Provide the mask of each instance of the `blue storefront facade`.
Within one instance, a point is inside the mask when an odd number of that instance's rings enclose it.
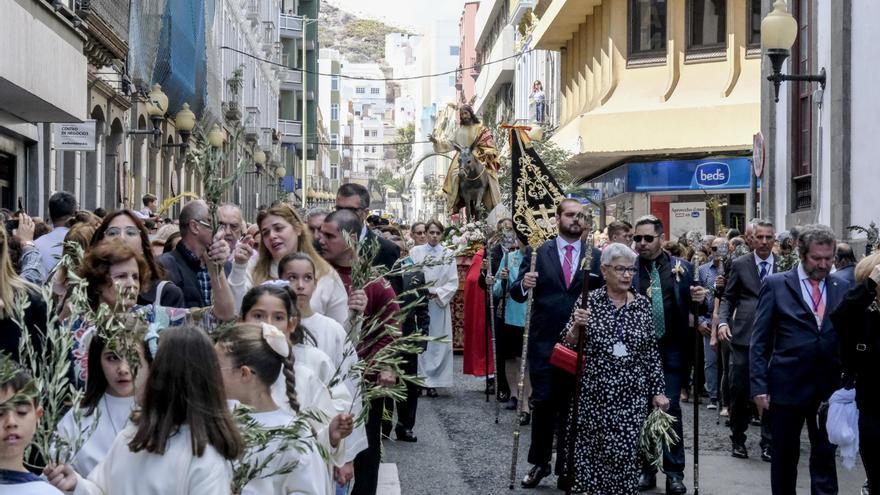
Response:
[[[701,159],[628,162],[582,184],[580,191],[574,195],[589,199],[591,203],[601,205],[600,228],[615,220],[624,220],[631,223],[640,216],[651,213],[661,219],[667,227],[667,237],[676,237],[684,230],[698,230],[715,234],[722,225],[742,229],[745,223],[746,203],[753,179],[751,157],[711,157]]]

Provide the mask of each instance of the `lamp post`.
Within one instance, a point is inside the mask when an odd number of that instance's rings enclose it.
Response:
[[[781,83],[786,81],[807,82],[817,82],[824,91],[826,80],[825,68],[821,68],[819,74],[785,74],[781,72],[783,63],[790,55],[791,49],[797,37],[798,27],[797,22],[788,11],[784,0],[775,0],[774,9],[761,21],[761,38],[763,50],[770,60],[773,72],[766,78],[774,84],[775,103],[779,101],[779,92]]]
[[[175,127],[181,138],[181,142],[179,143],[162,144],[162,148],[181,148],[184,155],[185,155],[189,145],[189,139],[196,122],[196,116],[190,109],[188,103],[183,103],[181,110],[175,115]]]
[[[153,135],[154,145],[158,144],[162,133],[161,128],[161,124],[165,117],[168,107],[168,97],[162,90],[160,84],[153,84],[150,92],[147,96],[145,102],[146,110],[152,125],[152,129],[135,129],[127,131],[129,135]]]

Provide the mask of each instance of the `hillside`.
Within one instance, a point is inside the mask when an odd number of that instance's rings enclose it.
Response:
[[[384,56],[385,34],[399,32],[407,32],[407,30],[389,25],[376,20],[362,18],[328,4],[323,1],[320,6],[319,19],[319,44],[321,48],[330,48],[338,50],[348,61],[354,63],[381,62]]]

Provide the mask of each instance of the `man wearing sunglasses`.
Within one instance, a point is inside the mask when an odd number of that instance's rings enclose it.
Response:
[[[654,326],[663,365],[666,393],[670,403],[668,413],[677,418],[674,427],[677,434],[682,440],[663,452],[663,469],[666,475],[666,494],[684,494],[687,490],[683,482],[685,465],[680,392],[686,380],[686,373],[693,364],[695,336],[689,322],[691,302],[705,303],[706,290],[702,287],[690,285],[693,280],[693,267],[689,262],[665,253],[661,248],[664,230],[663,223],[651,214],[638,219],[635,225],[633,238],[635,251],[639,255],[638,266],[639,270],[633,281],[633,287],[652,302]],[[656,486],[656,467],[643,464],[642,475],[639,484],[639,491],[649,490]]]

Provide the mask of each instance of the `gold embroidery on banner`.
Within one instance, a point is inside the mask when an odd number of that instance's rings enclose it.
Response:
[[[556,235],[555,206],[564,199],[564,195],[547,174],[534,164],[530,156],[523,150],[519,163],[521,172],[516,184],[513,213],[513,220],[516,227],[532,247],[536,248],[550,238]]]

